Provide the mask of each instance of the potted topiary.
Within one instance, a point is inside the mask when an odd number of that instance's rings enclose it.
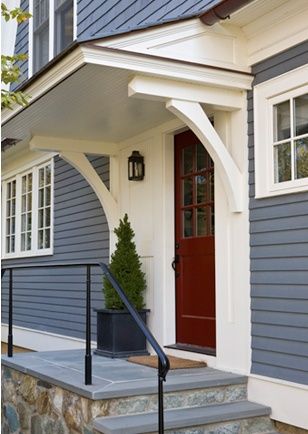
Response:
[[[115,290],[105,276],[103,282],[103,291],[105,302],[105,309],[96,309],[97,315],[97,348],[94,353],[101,355],[112,357],[125,357],[133,355],[141,355],[148,354],[146,347],[146,340],[143,334],[125,307]],[[125,214],[118,227],[114,231],[118,239],[115,250],[111,257],[110,270],[126,294],[128,298],[137,310],[145,323],[148,310],[144,308],[144,292],[146,288],[145,274],[141,271],[141,262],[136,250],[136,246],[133,240],[135,234],[128,220],[127,214]]]

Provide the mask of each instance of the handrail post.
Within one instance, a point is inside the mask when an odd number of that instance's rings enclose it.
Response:
[[[12,358],[13,354],[13,332],[12,328],[13,316],[13,269],[10,268],[9,271],[9,314],[8,323],[9,321],[8,328],[8,345],[7,356]]]
[[[91,343],[91,265],[87,265],[86,269],[87,271],[86,276],[86,343],[85,366],[85,385],[92,385],[92,366]]]
[[[160,359],[158,357],[158,364],[159,362],[158,369],[158,429],[159,427],[158,432],[159,434],[163,434],[164,432],[164,412],[163,391],[163,384],[164,378],[162,373],[163,371],[162,363]]]

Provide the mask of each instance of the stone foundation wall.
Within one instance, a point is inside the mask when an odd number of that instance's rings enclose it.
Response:
[[[108,401],[93,401],[79,396],[73,393],[12,369],[2,366],[2,434],[92,434],[91,422],[95,417],[107,415],[108,411]]]
[[[96,434],[92,429],[92,420],[101,416],[112,416],[153,411],[157,411],[157,395],[135,396],[101,400],[91,400],[10,368],[2,366],[2,434]],[[165,408],[191,407],[246,399],[246,384],[238,384],[215,388],[207,388],[205,394],[203,389],[181,391],[181,393],[171,392],[165,394]]]

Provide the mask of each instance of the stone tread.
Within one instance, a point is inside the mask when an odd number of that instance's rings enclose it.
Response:
[[[50,383],[90,399],[95,400],[152,394],[157,394],[157,369],[135,365],[124,360],[107,358],[93,355],[93,384],[89,386],[84,385],[84,351],[80,350],[15,354],[13,358],[1,357],[3,365]],[[164,387],[165,392],[173,392],[185,390],[202,389],[247,383],[246,376],[221,371],[211,368],[200,368],[196,369],[185,369],[169,372]]]
[[[247,401],[205,406],[201,407],[172,409],[165,411],[165,429],[173,429],[191,427],[242,419],[269,415],[271,411],[269,407]],[[157,412],[146,413],[123,416],[97,418],[94,422],[94,428],[99,432],[106,434],[135,434],[152,433],[157,431]]]

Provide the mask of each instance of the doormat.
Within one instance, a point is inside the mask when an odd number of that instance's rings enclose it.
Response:
[[[204,368],[208,365],[204,362],[184,359],[172,356],[168,356],[170,363],[170,369],[173,370],[177,369],[200,368]],[[154,368],[158,368],[158,360],[157,356],[133,356],[128,358],[127,361],[137,364],[146,366]]]

